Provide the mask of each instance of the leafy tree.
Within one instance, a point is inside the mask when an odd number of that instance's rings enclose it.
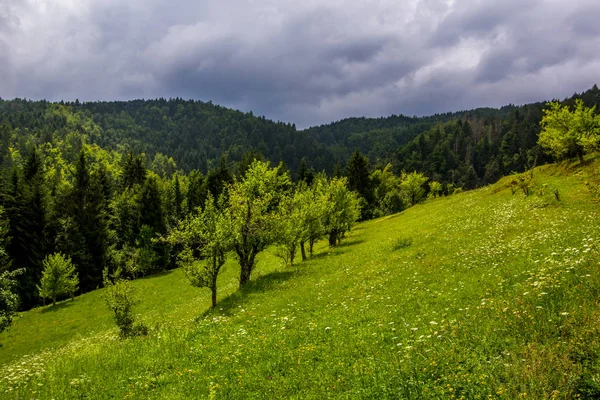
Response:
[[[60,253],[55,253],[46,257],[43,262],[44,268],[42,277],[38,289],[40,297],[51,299],[55,305],[57,297],[69,294],[72,298],[74,293],[78,288],[79,281],[75,267],[72,263],[71,259]]]
[[[220,202],[220,208],[215,205],[211,195],[209,192],[205,209],[198,215],[191,215],[181,223],[179,228],[172,232],[169,239],[173,243],[179,243],[183,245],[183,250],[179,255],[178,263],[182,268],[191,285],[200,288],[210,288],[213,308],[217,303],[217,279],[226,260],[227,254],[232,248],[232,235],[230,218],[224,204],[224,197]]]
[[[388,163],[384,168],[375,170],[371,175],[371,181],[373,182],[375,203],[377,207],[376,211],[380,214],[389,214],[399,212],[405,208],[404,203],[400,194],[400,179],[392,173],[392,165]]]
[[[415,172],[409,173],[402,172],[400,185],[402,190],[402,192],[406,199],[408,204],[412,206],[416,204],[424,198],[425,190],[423,186],[428,179],[424,174]]]
[[[440,193],[441,193],[443,188],[441,183],[436,181],[430,181],[429,184],[429,194],[431,198],[435,198],[439,197]]]
[[[282,259],[286,265],[293,265],[297,249],[303,238],[307,237],[307,228],[304,223],[304,213],[306,212],[304,200],[300,195],[284,195],[279,203],[277,216],[276,229],[277,234],[274,241],[276,245],[275,255]],[[306,259],[305,252],[302,259]]]
[[[141,194],[141,189],[138,185],[131,188],[125,188],[122,192],[117,194],[112,200],[109,206],[110,212],[110,220],[109,224],[110,228],[115,234],[115,238],[118,248],[123,248],[126,246],[134,246],[140,230],[140,215],[142,211],[139,205]]]
[[[585,106],[582,100],[578,99],[575,103],[575,108],[572,112],[568,106],[562,106],[557,102],[548,103],[541,121],[542,130],[540,133],[538,143],[558,159],[562,159],[577,156],[581,162],[585,151],[594,151],[600,148],[600,117],[595,112],[595,106],[589,108]]]
[[[310,254],[312,257],[314,243],[322,238],[325,234],[324,219],[328,204],[326,191],[327,187],[327,181],[325,176],[321,174],[314,179],[312,187],[301,185],[294,195],[294,203],[300,215],[301,219],[300,223],[302,227],[300,239],[300,245],[302,260],[307,260],[305,245],[308,241]]]
[[[24,272],[22,268],[14,271],[5,271],[0,274],[0,333],[7,329],[12,323],[13,318],[19,307],[19,297],[15,290],[17,285],[17,277]]]
[[[324,223],[325,229],[329,236],[329,242],[330,246],[336,246],[340,244],[341,240],[352,228],[360,216],[360,204],[357,193],[348,189],[346,178],[333,178],[326,187],[327,204],[324,216]]]
[[[244,286],[249,280],[256,263],[256,255],[273,242],[274,236],[278,234],[273,230],[277,206],[281,197],[282,188],[290,184],[288,175],[279,175],[277,168],[270,168],[268,163],[255,160],[247,171],[243,180],[236,180],[229,191],[229,211],[232,224],[233,242],[233,247],[238,259],[241,268],[239,281],[240,287]]]

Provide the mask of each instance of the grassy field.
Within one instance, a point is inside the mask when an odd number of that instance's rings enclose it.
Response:
[[[180,270],[134,282],[143,301],[136,310],[153,328],[149,336],[120,341],[98,290],[61,304],[24,313],[9,331],[0,335],[0,396],[8,398],[268,398],[487,398],[597,398],[600,394],[600,205],[592,199],[600,174],[600,161],[592,160],[585,165],[548,165],[534,170],[535,187],[528,198],[507,188],[509,177],[492,186],[420,204],[400,214],[360,224],[340,247],[331,250],[322,242],[311,260],[286,269],[271,254],[264,254],[252,282],[243,291],[236,291],[236,265],[231,261],[222,277],[220,305],[208,312],[209,293],[188,286]],[[553,195],[557,188],[560,200]]]

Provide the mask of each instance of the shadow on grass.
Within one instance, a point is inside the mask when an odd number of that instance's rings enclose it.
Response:
[[[264,293],[275,289],[276,287],[301,273],[299,269],[296,266],[287,271],[279,271],[259,276],[258,278],[251,280],[241,289],[235,292],[218,302],[215,309],[209,309],[196,318],[200,320],[214,313],[222,314],[226,315],[231,314],[233,309],[237,309],[238,307],[249,295],[257,293]]]
[[[342,249],[341,250],[341,245],[336,247],[331,248],[331,247],[324,250],[311,256],[308,256],[307,261],[310,261],[314,259],[319,259],[327,257],[340,255],[345,253],[346,251]]]
[[[162,272],[155,273],[141,277],[137,278],[138,279],[142,279],[146,280],[156,278],[167,276],[175,271],[175,269],[171,269],[171,270],[162,271]]]
[[[352,246],[364,243],[366,241],[363,239],[355,238],[357,239],[343,240],[342,243],[335,247],[336,249],[349,247]]]
[[[70,299],[56,303],[58,304],[52,305],[44,306],[41,311],[41,313],[56,312],[65,308],[71,307],[73,305],[74,301]]]

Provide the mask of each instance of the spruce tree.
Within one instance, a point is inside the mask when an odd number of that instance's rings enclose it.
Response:
[[[361,219],[366,219],[371,218],[373,210],[374,200],[374,191],[370,176],[370,167],[368,159],[361,154],[357,149],[348,162],[345,172],[347,179],[349,189],[358,193],[364,202],[361,212]]]

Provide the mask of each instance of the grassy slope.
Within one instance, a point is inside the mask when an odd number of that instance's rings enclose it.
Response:
[[[235,292],[235,266],[229,267],[221,282],[226,287],[219,308],[193,321],[207,307],[209,294],[188,287],[179,271],[135,282],[144,300],[138,311],[148,321],[171,320],[147,337],[121,341],[116,338],[98,292],[85,295],[55,311],[36,310],[26,314],[3,336],[0,391],[12,397],[67,398],[240,398],[322,398],[327,397],[382,398],[462,397],[468,398],[567,397],[599,395],[600,317],[599,208],[583,184],[584,175],[599,174],[600,164],[595,160],[576,175],[579,168],[547,166],[536,169],[535,179],[539,189],[545,184],[544,195],[512,195],[501,180],[497,185],[415,206],[404,213],[360,224],[347,241],[334,251],[321,244],[314,258],[294,269],[282,269],[270,255],[263,256],[260,273],[242,292]],[[27,350],[36,351],[35,355],[15,360]],[[551,191],[559,189],[561,201],[555,201]],[[36,352],[47,345],[59,347],[55,350]]]

